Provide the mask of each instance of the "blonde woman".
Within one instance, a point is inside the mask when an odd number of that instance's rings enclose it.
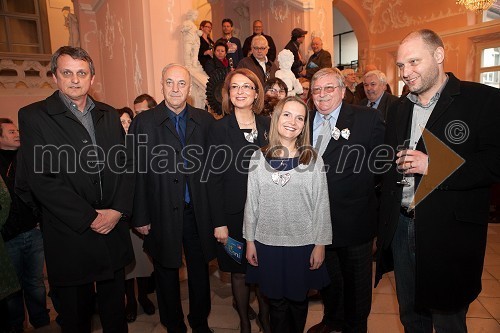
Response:
[[[243,236],[246,240],[246,258],[250,265],[247,271],[247,282],[258,284],[261,291],[269,300],[270,308],[271,332],[303,332],[306,320],[308,308],[307,292],[311,289],[320,289],[329,284],[329,276],[323,263],[325,255],[325,245],[332,244],[332,233],[327,182],[322,159],[310,145],[309,113],[304,102],[296,96],[288,96],[276,105],[271,121],[269,144],[253,154],[249,168],[247,198],[245,207]]]

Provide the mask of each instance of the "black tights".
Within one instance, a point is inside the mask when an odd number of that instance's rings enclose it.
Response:
[[[130,279],[126,280],[126,294],[127,304],[137,307],[137,302],[135,296],[135,285],[134,277]],[[141,302],[147,299],[147,294],[149,281],[149,277],[137,277],[138,295],[138,300]]]
[[[249,299],[250,293],[250,288],[245,281],[245,274],[241,273],[231,273],[231,282],[233,295],[240,320],[240,333],[251,333],[251,325],[248,316]],[[261,327],[264,333],[270,333],[269,318],[269,306],[266,299],[261,294],[257,287],[256,289],[256,293],[259,305],[259,312],[258,316]]]

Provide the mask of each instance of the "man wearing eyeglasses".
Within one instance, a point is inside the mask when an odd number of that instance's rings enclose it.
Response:
[[[265,86],[265,82],[275,76],[275,72],[279,69],[278,68],[275,63],[269,60],[267,56],[269,50],[268,41],[264,36],[258,35],[253,37],[251,46],[252,48],[252,54],[248,57],[242,59],[238,65],[238,68],[246,68],[250,70],[257,75],[263,86]]]
[[[211,333],[207,320],[211,307],[208,262],[215,257],[215,242],[208,204],[206,182],[201,182],[201,176],[208,149],[207,141],[208,129],[214,119],[209,113],[186,104],[191,85],[190,73],[183,65],[169,64],[163,69],[161,83],[164,100],[154,108],[141,113],[133,120],[129,133],[134,134],[138,152],[145,152],[137,157],[137,172],[132,224],[144,237],[144,249],[153,259],[155,273],[160,321],[166,328],[168,332],[178,332],[183,333],[187,331],[180,299],[179,268],[182,264],[182,253],[184,252],[188,275],[189,305],[188,321],[194,333]]]
[[[256,36],[263,36],[266,38],[269,47],[267,55],[268,59],[272,62],[274,62],[276,58],[276,47],[272,37],[263,33],[263,23],[259,20],[255,20],[253,23],[253,34],[245,39],[243,47],[243,54],[245,57],[250,56],[253,52],[252,45],[252,39]]]
[[[379,114],[366,107],[341,103],[346,90],[341,72],[333,68],[322,68],[313,75],[310,86],[312,97],[309,101],[311,109],[311,125],[312,141],[327,166],[327,176],[334,238],[332,246],[326,246],[325,263],[332,283],[321,291],[324,307],[323,321],[309,329],[309,333],[340,331],[344,333],[359,332],[367,332],[367,319],[371,309],[372,273],[372,245],[376,230],[377,206],[373,168],[373,150],[383,143],[385,130],[383,122]]]

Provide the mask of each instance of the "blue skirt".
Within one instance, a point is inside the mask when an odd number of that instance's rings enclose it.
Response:
[[[319,290],[331,283],[324,263],[318,270],[310,270],[310,258],[314,245],[308,245],[295,247],[273,246],[266,245],[255,241],[258,261],[259,266],[247,265],[246,282],[258,284],[261,292],[269,298],[274,299],[286,298],[295,301],[304,301],[310,288]]]

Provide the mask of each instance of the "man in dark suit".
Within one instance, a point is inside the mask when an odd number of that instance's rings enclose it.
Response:
[[[376,148],[383,143],[384,131],[384,124],[378,113],[364,107],[342,103],[345,91],[342,75],[336,68],[325,68],[318,71],[313,77],[311,83],[312,102],[309,107],[314,110],[311,116],[312,142],[321,155],[327,167],[327,177],[333,229],[333,244],[326,249],[325,262],[332,283],[321,291],[324,305],[324,316],[322,322],[312,327],[308,333],[339,331],[346,333],[367,331],[367,319],[371,309],[372,247],[376,229],[377,202],[375,191],[373,153]]]
[[[302,77],[306,77],[309,81],[315,73],[322,68],[327,68],[332,67],[332,61],[330,52],[323,49],[323,43],[320,37],[314,37],[311,43],[311,47],[313,54],[309,58],[307,63],[305,67],[300,74]]]
[[[366,73],[363,77],[363,86],[367,97],[360,101],[359,104],[373,108],[378,110],[385,122],[387,118],[387,111],[392,103],[398,100],[398,97],[391,94],[386,91],[387,87],[387,81],[386,77],[384,73],[378,70],[373,70]]]
[[[140,233],[145,235],[144,246],[146,252],[152,256],[155,272],[160,320],[169,333],[176,332],[185,333],[187,329],[181,304],[179,278],[179,269],[182,264],[183,249],[187,266],[189,295],[189,309],[188,320],[193,332],[202,333],[211,332],[207,319],[211,309],[208,264],[215,256],[215,242],[208,204],[206,182],[201,182],[201,175],[206,158],[208,128],[214,120],[209,113],[186,104],[191,84],[190,73],[183,65],[169,64],[163,69],[161,82],[164,101],[154,108],[141,113],[134,120],[129,132],[135,136],[138,153],[145,152],[137,158],[137,169],[136,188],[134,202],[133,224]]]
[[[46,99],[22,108],[19,112],[22,163],[18,164],[18,172],[25,171],[30,189],[41,205],[43,218],[42,229],[49,282],[59,300],[62,320],[62,333],[91,333],[92,296],[95,283],[99,313],[104,332],[127,332],[124,298],[124,267],[134,259],[127,221],[122,218],[132,213],[134,174],[127,169],[133,166],[133,161],[124,143],[124,132],[116,110],[89,97],[88,92],[94,80],[95,71],[92,60],[86,51],[77,47],[63,46],[54,53],[51,60],[51,72],[59,90]]]
[[[411,147],[398,153],[394,158],[397,165],[391,162],[389,171],[384,176],[381,201],[378,240],[377,283],[383,273],[394,269],[401,320],[407,332],[432,332],[434,327],[437,332],[466,332],[466,315],[469,305],[478,295],[481,290],[481,280],[486,242],[490,184],[500,181],[500,140],[498,140],[500,93],[498,89],[475,83],[458,80],[453,74],[444,72],[445,49],[442,40],[434,31],[421,30],[410,34],[400,43],[397,55],[397,64],[402,78],[412,92],[390,108],[387,121],[386,143],[392,147],[394,154],[403,147]],[[443,168],[450,166],[452,158],[441,158],[446,150],[452,150],[457,161],[450,171],[443,173]],[[431,133],[441,141],[437,152],[431,152],[430,137]],[[427,195],[423,200],[416,201],[417,195],[423,189]],[[421,138],[422,128],[429,132],[423,133],[426,143]],[[430,179],[438,180],[431,184]]]
[[[245,58],[253,54],[252,45],[252,39],[256,36],[262,36],[266,38],[269,47],[267,55],[269,61],[274,62],[276,59],[276,47],[272,37],[263,33],[263,24],[261,20],[255,20],[253,23],[253,34],[245,39],[242,50]]]

